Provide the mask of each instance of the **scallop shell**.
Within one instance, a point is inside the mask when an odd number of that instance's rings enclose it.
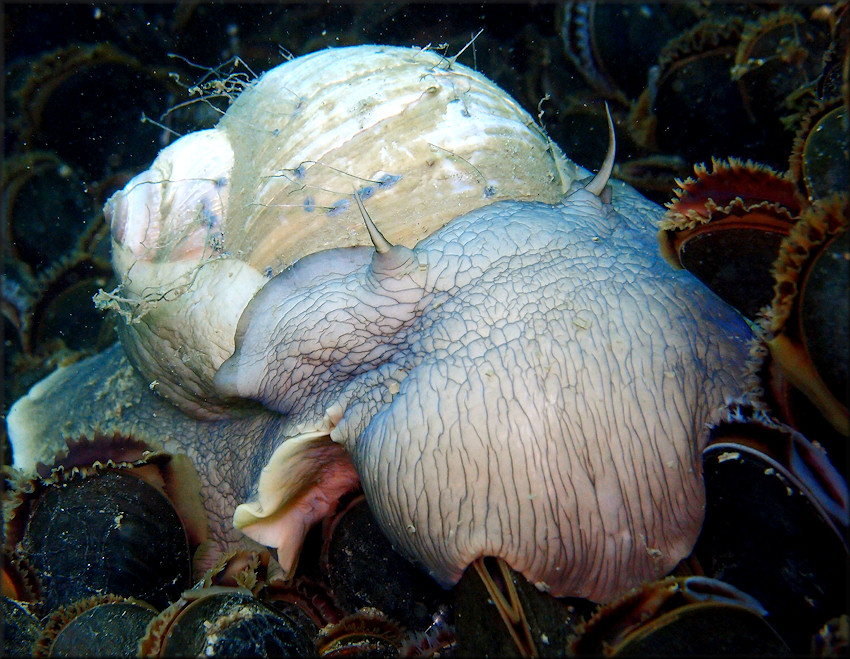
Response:
[[[126,321],[119,333],[132,362],[154,386],[188,413],[207,418],[226,414],[226,402],[215,395],[211,377],[233,350],[233,332],[244,307],[265,280],[307,254],[335,247],[371,244],[351,194],[365,198],[387,239],[410,247],[465,212],[505,198],[558,202],[577,176],[575,167],[518,103],[486,77],[430,50],[370,45],[325,50],[288,61],[247,86],[215,128],[184,136],[160,153],[152,165],[108,201],[104,210],[113,231],[113,265],[122,285],[117,291],[98,295],[99,306],[116,308]]]

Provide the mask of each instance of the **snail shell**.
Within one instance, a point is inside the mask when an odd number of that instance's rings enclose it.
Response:
[[[351,195],[355,190],[381,220],[381,230],[392,243],[411,246],[465,212],[505,198],[558,202],[576,177],[575,167],[515,100],[481,74],[429,50],[369,45],[320,51],[286,62],[247,86],[214,129],[186,135],[162,151],[152,165],[106,202],[105,213],[112,227],[114,268],[122,285],[117,293],[98,295],[99,306],[116,308],[126,321],[120,329],[121,340],[135,366],[160,391],[188,413],[204,418],[227,414],[227,403],[212,389],[212,375],[234,350],[234,329],[245,306],[266,279],[307,254],[330,248],[371,243]]]

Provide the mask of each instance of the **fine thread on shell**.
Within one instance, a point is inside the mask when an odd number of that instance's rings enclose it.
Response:
[[[210,101],[219,98],[226,98],[228,106],[244,91],[254,84],[259,77],[242,58],[236,55],[215,67],[209,67],[197,64],[185,57],[175,53],[168,53],[168,58],[177,59],[192,67],[206,71],[200,80],[191,86],[181,81],[178,73],[172,72],[168,75],[176,84],[185,88],[189,96],[199,96],[174,105],[161,114],[158,120],[150,118],[143,112],[141,118],[141,124],[149,123],[156,126],[166,132],[169,136],[182,137],[182,133],[174,130],[163,123],[171,113],[200,102],[205,103],[221,116],[226,112]],[[224,75],[222,69],[228,65],[245,67],[248,73],[232,71]]]
[[[358,175],[352,172],[341,169],[316,160],[303,160],[296,167],[281,169],[277,173],[260,176],[261,180],[282,178],[293,184],[300,185],[287,194],[293,194],[307,190],[330,193],[345,198],[349,193],[326,187],[307,183],[299,183],[304,176],[304,170],[307,165],[314,165],[325,168],[358,181],[371,184],[377,188],[389,188],[401,179],[400,175],[385,174],[379,178],[372,178]],[[304,208],[304,203],[290,204],[265,204],[258,202],[253,202],[248,205],[266,208]],[[317,209],[332,213],[339,210],[339,201],[335,204],[328,206],[317,206],[311,205],[310,210]],[[361,195],[368,188],[364,188],[357,193]],[[366,198],[372,195],[368,193]]]
[[[173,301],[189,292],[197,280],[200,272],[203,268],[211,263],[228,257],[227,252],[222,252],[198,263],[196,267],[183,273],[167,284],[161,287],[159,292],[151,292],[140,296],[128,297],[121,293],[132,286],[132,278],[130,274],[135,262],[127,272],[122,283],[109,292],[99,289],[92,299],[95,304],[95,308],[101,310],[113,310],[129,324],[137,324],[149,313],[154,310],[161,304]]]

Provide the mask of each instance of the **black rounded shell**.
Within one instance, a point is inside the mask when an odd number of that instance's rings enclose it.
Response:
[[[22,544],[26,554],[44,582],[45,611],[49,611],[88,596],[113,593],[143,600],[161,609],[191,585],[191,566],[187,538],[177,513],[164,495],[136,477],[115,471],[107,471],[84,478],[75,478],[49,488],[43,494],[30,515]]]

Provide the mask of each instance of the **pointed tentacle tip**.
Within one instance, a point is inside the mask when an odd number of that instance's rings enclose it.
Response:
[[[422,270],[421,264],[412,250],[402,245],[394,245],[386,239],[369,216],[359,195],[355,190],[353,194],[369,233],[376,251],[372,260],[372,273],[382,277],[388,275],[396,278],[407,275],[416,270]]]
[[[616,139],[613,122],[609,107],[605,102],[609,137],[608,150],[604,160],[598,172],[585,189],[595,195],[601,198],[612,172],[615,159],[616,149]]]
[[[352,191],[354,197],[368,231],[376,251],[380,254],[388,253],[393,246],[383,235],[378,229],[368,214],[357,190]]]

